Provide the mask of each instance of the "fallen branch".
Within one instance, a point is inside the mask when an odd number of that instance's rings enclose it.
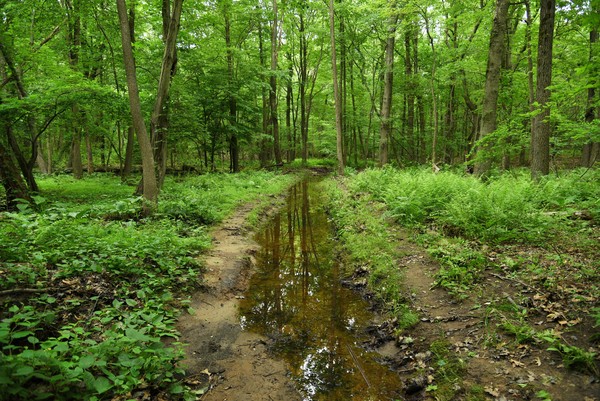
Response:
[[[537,289],[527,284],[522,281],[517,279],[499,275],[500,274],[492,273],[490,272],[489,274],[502,280],[507,281],[512,281],[517,283],[520,284],[528,289],[533,292],[537,292]]]
[[[0,296],[5,296],[17,294],[22,293],[28,294],[43,293],[58,291],[64,288],[65,287],[52,287],[48,288],[18,288],[0,291]]]

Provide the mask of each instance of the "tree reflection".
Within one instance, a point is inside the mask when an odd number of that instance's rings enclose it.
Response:
[[[307,399],[316,400],[360,399],[365,395],[374,394],[376,399],[392,399],[381,395],[395,392],[400,386],[398,377],[366,357],[365,352],[354,344],[355,335],[347,329],[349,321],[367,321],[371,318],[366,303],[358,295],[340,285],[340,266],[337,261],[326,214],[318,207],[319,193],[314,182],[303,181],[290,190],[286,206],[256,238],[262,249],[256,254],[257,270],[251,280],[250,289],[240,305],[240,311],[244,321],[244,327],[267,335],[275,339],[275,347],[288,362],[293,373]]]

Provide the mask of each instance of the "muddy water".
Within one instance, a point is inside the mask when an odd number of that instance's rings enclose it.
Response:
[[[249,289],[240,304],[240,319],[244,329],[257,332],[275,340],[275,350],[286,362],[299,389],[305,400],[392,400],[400,398],[401,383],[398,375],[377,362],[378,355],[365,351],[360,345],[364,339],[362,331],[374,318],[366,302],[355,292],[342,286],[340,282],[343,272],[335,254],[336,247],[326,215],[323,210],[318,181],[308,180],[297,185],[290,191],[286,206],[255,239],[262,246],[257,255],[257,271],[252,277]]]

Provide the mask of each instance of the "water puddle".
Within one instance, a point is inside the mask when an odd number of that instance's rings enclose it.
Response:
[[[275,349],[286,362],[305,400],[391,400],[400,399],[401,381],[398,375],[376,361],[379,355],[366,351],[359,346],[364,339],[361,330],[374,320],[368,304],[360,295],[340,285],[341,267],[335,256],[335,245],[327,218],[323,210],[318,181],[308,180],[300,183],[290,190],[286,206],[255,239],[262,246],[257,255],[257,271],[252,277],[248,291],[240,304],[240,319],[243,327],[275,339]]]

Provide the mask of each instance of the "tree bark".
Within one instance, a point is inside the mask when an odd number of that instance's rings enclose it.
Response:
[[[137,137],[140,148],[142,161],[143,196],[146,200],[145,209],[145,213],[150,213],[156,206],[159,189],[157,183],[152,146],[146,128],[142,113],[137,80],[135,62],[131,41],[130,30],[125,0],[116,0],[120,24],[125,70],[126,72],[130,106],[133,124]]]
[[[271,63],[270,90],[269,99],[271,115],[271,120],[275,161],[278,166],[282,163],[279,129],[278,113],[277,106],[277,78],[276,76],[278,60],[278,17],[277,0],[273,0],[273,21],[271,35]]]
[[[385,64],[384,83],[383,100],[381,110],[380,147],[379,145],[379,165],[383,166],[388,163],[389,141],[391,133],[391,115],[393,96],[393,75],[394,61],[395,39],[396,30],[398,19],[398,15],[395,9],[395,3],[391,6],[393,14],[390,17],[388,29],[388,36],[386,41],[385,56]]]
[[[550,137],[552,129],[549,119],[550,111],[547,105],[551,93],[549,88],[552,80],[552,52],[554,33],[555,5],[556,0],[542,0],[541,3],[539,33],[537,68],[536,98],[540,112],[534,117],[534,124],[531,141],[532,152],[531,157],[531,174],[533,179],[538,180],[541,176],[549,174],[550,154]]]
[[[335,103],[336,142],[338,168],[337,170],[339,175],[344,175],[343,140],[341,98],[338,85],[336,54],[335,29],[334,4],[334,0],[329,0],[329,18],[331,45],[332,78]]]
[[[23,199],[31,203],[32,201],[27,187],[24,180],[19,171],[12,158],[8,147],[0,139],[0,181],[6,192],[7,204],[7,210],[15,210],[18,203],[17,199]]]
[[[168,110],[167,103],[171,81],[175,73],[176,57],[176,42],[179,30],[182,10],[183,0],[174,0],[172,12],[170,12],[169,0],[163,0],[163,5],[162,9],[163,17],[163,41],[165,46],[162,61],[161,70],[156,98],[150,122],[152,143],[154,151],[154,160],[156,164],[156,168],[157,184],[159,189],[163,186],[166,171],[167,155]]]
[[[592,167],[600,155],[600,144],[597,142],[591,142],[584,145],[582,151],[582,159],[581,163],[583,167]],[[592,123],[595,119],[600,117],[600,108],[594,105],[596,97],[596,92],[597,88],[590,86],[588,89],[588,106],[585,113],[585,121],[588,123]],[[597,26],[590,31],[589,39],[590,47],[589,63],[593,63],[594,55],[594,48],[595,44],[598,40],[599,35]],[[594,12],[597,14],[599,10],[595,9]]]
[[[235,173],[239,172],[239,156],[238,141],[236,129],[237,119],[237,101],[233,93],[234,81],[235,81],[234,60],[231,38],[230,12],[228,8],[224,9],[225,29],[226,54],[229,88],[228,109],[229,107],[229,122],[228,127],[229,133],[228,138],[229,142],[230,164],[230,172]]]
[[[497,0],[494,16],[492,29],[490,35],[490,42],[489,46],[485,88],[482,111],[482,123],[480,129],[478,140],[482,140],[488,135],[494,132],[497,127],[497,105],[500,87],[501,68],[505,50],[506,27],[508,14],[509,0]],[[489,144],[478,147],[477,152],[478,159],[474,167],[474,173],[479,176],[487,174],[491,167],[491,160],[487,154],[492,146]]]
[[[299,54],[299,78],[300,112],[300,124],[301,140],[302,164],[306,165],[308,157],[308,124],[307,101],[306,97],[307,91],[308,67],[308,48],[304,15],[304,8],[300,9],[299,22],[300,25],[299,30]]]

